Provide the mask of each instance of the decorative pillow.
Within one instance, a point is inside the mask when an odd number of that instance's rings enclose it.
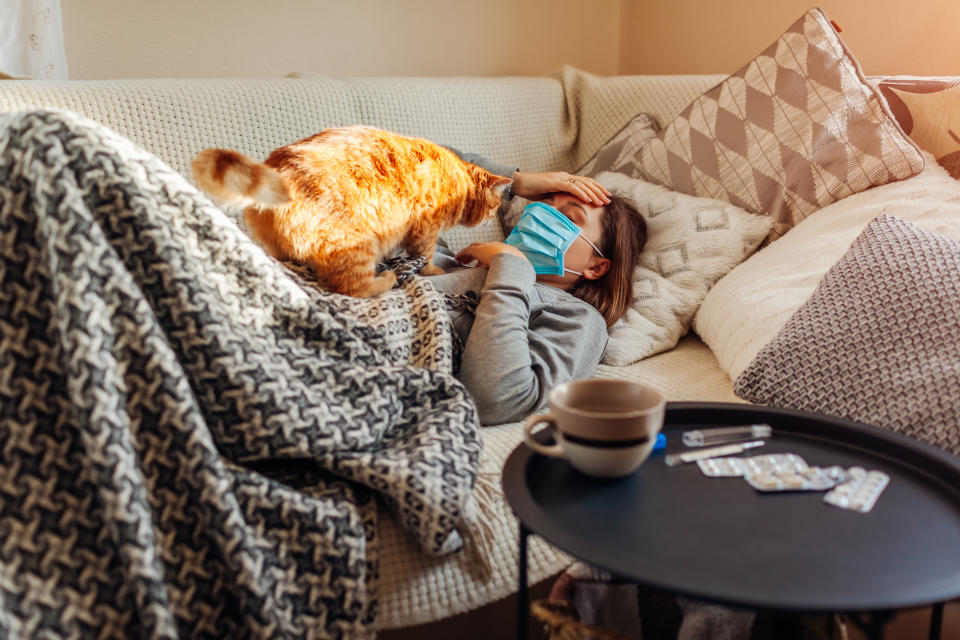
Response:
[[[772,221],[767,217],[751,214],[729,203],[672,192],[663,187],[617,173],[608,172],[597,175],[597,180],[613,192],[628,200],[643,214],[647,224],[648,240],[634,274],[633,302],[626,315],[611,328],[609,340],[603,359],[606,364],[625,365],[673,347],[688,330],[694,314],[713,283],[751,253],[769,232]]]
[[[921,149],[929,151],[954,179],[960,179],[960,78],[948,78],[886,77],[879,81],[878,88],[885,97],[892,112],[901,127]]]
[[[736,381],[734,393],[751,402],[824,413],[885,427],[934,444],[960,455],[960,343],[956,335],[960,315],[959,242],[923,230],[891,216],[882,215],[869,224],[846,253],[825,275],[808,301],[804,303]]]
[[[863,76],[858,65],[820,9],[811,9],[758,57],[693,102],[641,150],[642,177],[681,192],[728,201],[748,211],[773,216],[774,226],[769,241],[775,240],[816,209],[868,188],[916,175],[924,162],[914,143],[899,128],[885,102]]]
[[[607,171],[622,173],[634,177],[638,176],[639,167],[637,163],[637,159],[640,148],[656,135],[659,130],[659,126],[653,116],[642,113],[635,116],[616,134],[608,141],[579,169],[575,173],[579,175],[594,177],[600,173]]]
[[[920,175],[865,191],[830,205],[808,217],[781,239],[756,252],[718,281],[709,291],[694,318],[693,328],[716,356],[719,366],[735,381],[761,349],[770,342],[791,316],[810,296],[825,273],[844,253],[867,224],[879,215],[889,212],[926,230],[960,240],[960,184],[926,153],[926,167]]]

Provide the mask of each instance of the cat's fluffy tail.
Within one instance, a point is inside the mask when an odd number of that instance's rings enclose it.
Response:
[[[254,206],[263,206],[267,207],[283,205],[291,201],[292,197],[285,181],[281,175],[269,166],[251,159],[235,151],[214,148],[201,151],[192,162],[193,175],[198,187],[224,203],[243,207]]]

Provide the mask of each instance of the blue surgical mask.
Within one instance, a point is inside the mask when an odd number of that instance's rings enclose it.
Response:
[[[506,244],[516,247],[524,254],[534,267],[535,273],[562,276],[566,272],[582,275],[582,273],[565,268],[563,260],[566,252],[578,236],[582,236],[582,230],[562,213],[553,207],[541,202],[531,202],[525,208],[517,224],[506,239]],[[585,237],[584,238],[602,258],[603,256],[599,249]]]

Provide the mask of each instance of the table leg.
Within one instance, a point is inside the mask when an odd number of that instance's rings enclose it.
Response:
[[[865,614],[850,614],[848,617],[864,634],[868,640],[883,640],[885,628],[888,622],[894,617],[896,612],[892,611],[876,611]]]
[[[529,531],[521,521],[519,528],[520,535],[519,546],[518,578],[517,613],[517,631],[516,636],[518,640],[527,640],[529,632],[529,600],[527,566],[527,548]]]
[[[938,602],[933,605],[931,615],[931,620],[928,639],[930,640],[940,640],[941,634],[943,616],[944,604],[943,602]]]

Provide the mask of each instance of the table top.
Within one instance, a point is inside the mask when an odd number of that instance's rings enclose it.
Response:
[[[768,422],[774,429],[765,446],[743,452],[743,457],[773,453],[797,453],[812,466],[858,466],[887,473],[891,480],[871,511],[865,514],[824,504],[824,492],[757,492],[741,478],[712,478],[704,475],[695,463],[667,468],[662,451],[654,454],[634,474],[618,479],[595,479],[577,472],[567,461],[538,455],[522,444],[508,457],[502,477],[507,500],[526,528],[574,556],[617,575],[651,587],[726,604],[789,611],[867,611],[918,606],[960,597],[960,459],[914,439],[858,423],[803,412],[729,403],[668,403],[664,430],[668,439],[667,453],[684,449],[679,434],[686,429]]]

